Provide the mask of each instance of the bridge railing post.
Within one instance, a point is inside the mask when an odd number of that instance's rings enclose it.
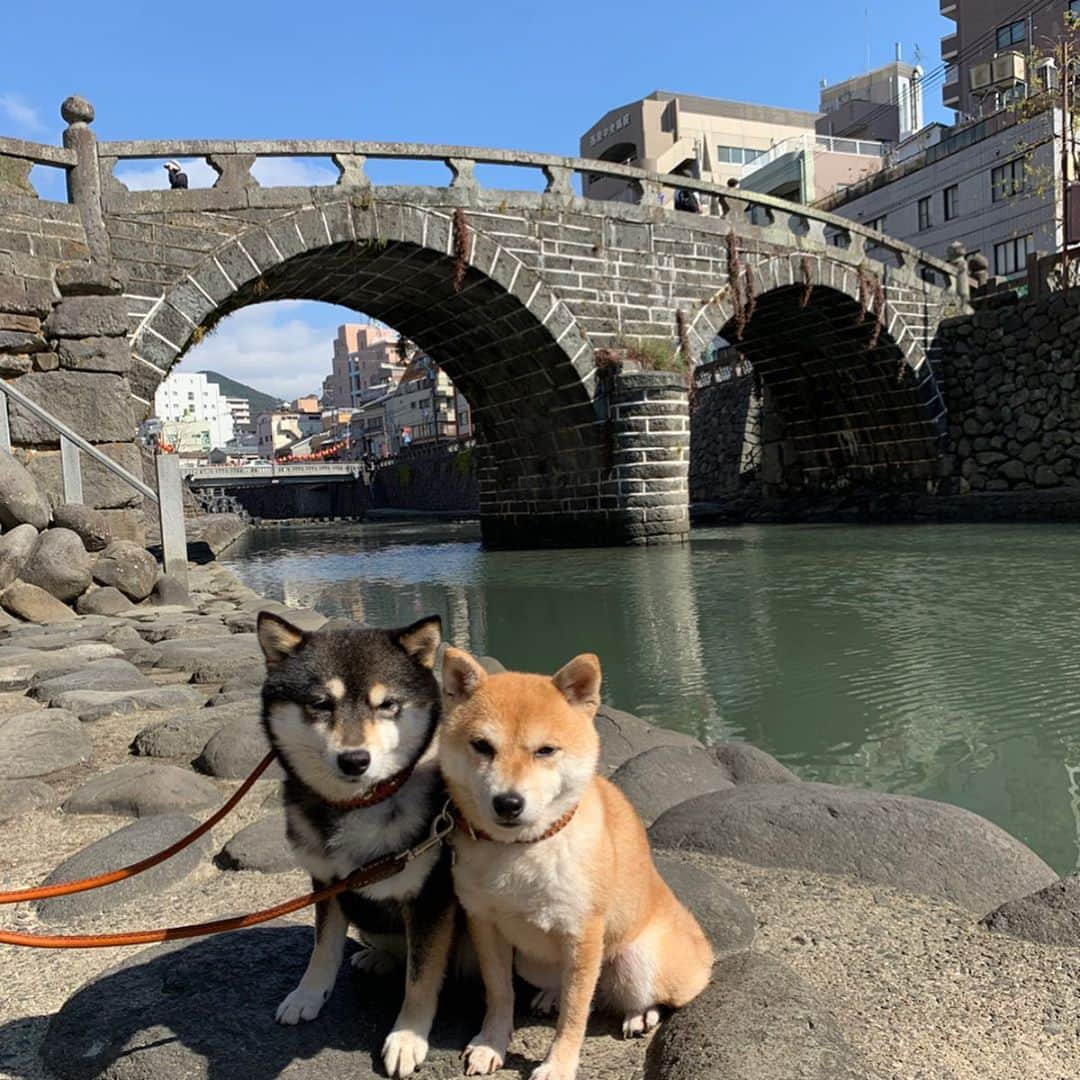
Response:
[[[83,98],[72,96],[63,101],[61,115],[68,125],[63,134],[63,146],[76,154],[76,162],[67,172],[67,187],[69,202],[78,207],[85,231],[93,263],[107,263],[111,261],[110,245],[104,223],[101,193],[101,179],[96,137],[89,126],[95,116],[93,106]]]
[[[64,501],[69,504],[83,504],[83,488],[80,451],[77,445],[62,435],[60,441],[62,481]]]
[[[187,547],[180,463],[179,457],[172,454],[158,454],[155,459],[158,494],[159,520],[165,572],[179,579],[187,586]]]

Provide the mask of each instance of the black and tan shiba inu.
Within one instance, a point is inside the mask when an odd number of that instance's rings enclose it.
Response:
[[[441,621],[435,616],[398,630],[353,629],[308,633],[265,611],[258,618],[258,637],[269,668],[263,691],[263,722],[286,773],[284,795],[289,839],[300,865],[310,872],[315,889],[342,878],[370,860],[411,849],[428,836],[445,798],[433,748],[440,715],[440,691],[432,670],[441,635]],[[406,987],[403,1006],[381,1052],[390,1077],[407,1077],[426,1059],[429,1035],[453,940],[456,909],[447,850],[439,844],[411,862],[401,873],[371,887],[344,893],[317,906],[314,950],[302,980],[277,1008],[277,1021],[288,1025],[315,1018],[332,990],[341,962],[350,921],[369,944],[405,953]],[[363,970],[377,969],[386,956],[372,949],[353,960]]]

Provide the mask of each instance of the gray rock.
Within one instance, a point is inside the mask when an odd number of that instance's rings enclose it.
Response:
[[[81,721],[90,722],[112,717],[159,710],[189,708],[198,708],[205,704],[206,695],[193,686],[183,685],[170,685],[138,690],[124,691],[76,690],[61,693],[55,700],[56,706],[67,710],[78,716]]]
[[[79,536],[87,552],[103,551],[112,541],[112,536],[107,519],[101,511],[88,506],[73,504],[63,504],[56,507],[53,512],[53,524],[73,531]]]
[[[70,713],[59,709],[46,709],[0,717],[0,778],[17,779],[39,777],[87,761],[91,755],[90,741],[77,718]]]
[[[84,454],[81,460],[83,474],[83,500],[85,505],[100,510],[113,539],[136,539],[123,524],[125,516],[116,509],[141,505],[142,496],[123,480]],[[36,451],[26,466],[53,507],[58,508],[65,503],[62,478],[62,463],[59,451]],[[139,447],[131,442],[108,442],[96,445],[96,449],[136,476],[142,476],[142,462]],[[137,516],[142,521],[141,509]]]
[[[790,783],[800,782],[798,776],[770,755],[749,743],[743,741],[711,745],[709,752],[724,771],[733,784]]]
[[[59,801],[59,796],[53,788],[41,781],[29,779],[0,781],[0,822],[12,819],[36,809],[55,807]]]
[[[202,540],[210,549],[213,554],[217,556],[248,531],[249,526],[240,516],[231,514],[219,514],[217,515],[207,515],[199,519],[192,530],[192,537]]]
[[[283,812],[269,814],[241,830],[231,838],[215,859],[216,864],[223,869],[256,871],[264,873],[279,873],[291,871],[298,867],[296,857],[286,837],[285,816]]]
[[[172,575],[162,574],[155,584],[152,594],[152,601],[156,606],[173,605],[188,608],[192,607],[192,601],[187,588],[179,579]]]
[[[990,930],[1043,944],[1064,946],[1074,948],[1080,946],[1080,874],[1074,874],[1053,883],[1034,893],[1005,903],[984,917],[982,923]]]
[[[169,847],[196,827],[197,821],[185,815],[158,815],[139,820],[97,841],[67,859],[50,874],[45,883],[50,884],[76,880],[129,865]],[[36,906],[41,920],[52,923],[67,922],[86,915],[115,908],[132,902],[145,895],[158,895],[183,880],[207,857],[209,842],[205,835],[173,857],[134,877],[105,888],[39,901]]]
[[[351,978],[344,963],[336,986],[317,1021],[293,1027],[278,1026],[273,1018],[277,1004],[296,986],[312,947],[309,927],[273,926],[198,941],[175,943],[136,953],[77,991],[51,1020],[41,1050],[49,1071],[62,1080],[147,1080],[151,1078],[216,1078],[228,1072],[236,1077],[287,1080],[372,1080],[386,1076],[378,1062],[379,1050],[401,1002],[396,981]],[[455,1080],[461,1075],[460,1049],[476,1031],[480,1016],[480,994],[458,995],[458,1009],[441,1009],[431,1037],[432,1050],[419,1075],[424,1080]]]
[[[28,693],[37,701],[53,702],[69,691],[84,691],[95,690],[113,692],[157,689],[156,685],[127,660],[120,658],[110,658],[90,662],[80,669],[61,675],[53,675],[35,682]]]
[[[658,871],[681,902],[694,914],[719,956],[750,948],[756,935],[756,919],[751,909],[738,893],[712,871],[680,860],[671,853],[658,853],[653,857]]]
[[[131,748],[136,755],[160,758],[178,758],[191,761],[199,755],[211,737],[228,724],[241,719],[259,719],[261,708],[260,702],[248,700],[232,704],[198,709],[149,726],[136,735]]]
[[[611,775],[610,780],[625,794],[647,826],[668,809],[693,797],[733,787],[733,783],[707,749],[691,746],[658,746],[639,754],[625,762]]]
[[[166,669],[190,672],[194,683],[221,682],[241,673],[261,679],[265,674],[265,661],[254,634],[232,634],[219,637],[165,640],[158,645],[162,652],[158,667]]]
[[[99,584],[116,588],[134,601],[141,601],[151,594],[159,573],[159,567],[153,556],[143,548],[131,541],[119,540],[109,545],[98,557],[93,564],[93,577]]]
[[[844,1039],[832,1014],[809,985],[779,960],[745,951],[719,960],[711,983],[699,997],[671,1017],[656,1033],[647,1051],[645,1080],[875,1080],[872,1074]]]
[[[79,338],[100,336],[111,337],[122,337],[128,331],[127,305],[122,297],[82,296],[64,297],[48,316],[45,326],[50,337],[61,338]]]
[[[77,617],[73,611],[46,591],[28,583],[16,580],[0,593],[0,606],[10,613],[26,621],[41,624],[49,624],[76,620]]]
[[[38,530],[31,524],[21,524],[0,536],[0,588],[5,588],[18,578],[23,565],[33,549],[38,537]]]
[[[134,608],[132,601],[112,585],[98,588],[93,588],[79,597],[76,603],[76,611],[80,614],[96,614],[112,616],[126,613]]]
[[[76,790],[64,802],[62,808],[67,813],[112,814],[139,818],[194,810],[215,806],[222,801],[221,794],[212,782],[186,769],[166,764],[143,761],[124,765],[96,776]]]
[[[54,370],[32,372],[19,378],[19,389],[35,402],[47,403],[50,413],[89,441],[99,443],[132,440],[137,425],[132,408],[132,400],[127,380],[114,374]],[[55,442],[56,435],[53,429],[13,401],[10,408],[11,439],[15,444],[37,445]]]
[[[57,676],[79,670],[89,662],[122,655],[111,645],[100,642],[81,642],[56,650],[21,649],[17,646],[0,648],[0,669],[5,673],[0,680],[0,687],[7,690],[26,689],[35,682],[48,677]]]
[[[247,717],[230,722],[210,737],[194,765],[200,771],[219,778],[238,779],[246,777],[267,754],[271,748],[260,719]],[[262,776],[266,778],[280,778],[284,775],[279,764],[273,763]]]
[[[30,472],[9,452],[0,451],[0,524],[6,530],[25,523],[39,530],[46,528],[50,521],[51,513],[49,505]]]
[[[679,732],[655,727],[629,714],[602,704],[596,714],[595,725],[600,737],[601,749],[599,772],[606,777],[629,759],[657,746],[682,746],[701,747],[700,742],[692,737]]]
[[[992,823],[962,808],[917,798],[815,783],[748,784],[689,800],[664,813],[648,831],[656,847],[703,851],[759,865],[794,868],[850,876],[915,892],[941,896],[979,913],[1053,882],[1057,876],[1035,853]]]
[[[70,529],[55,526],[40,534],[20,572],[21,580],[44,589],[59,600],[70,603],[82,594],[91,585],[90,558],[79,535]]]
[[[117,338],[92,337],[84,340],[76,339],[61,340],[58,347],[59,366],[73,370],[108,372],[125,375],[130,371],[132,361],[130,350],[125,340]]]

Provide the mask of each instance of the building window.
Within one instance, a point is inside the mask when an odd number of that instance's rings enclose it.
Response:
[[[721,146],[716,147],[716,157],[718,162],[728,164],[746,164],[760,156],[764,151],[735,147]]]
[[[1021,157],[993,169],[991,174],[992,186],[992,200],[996,202],[1003,201],[1022,193],[1025,188],[1025,177],[1027,158]]]
[[[959,216],[959,197],[958,185],[953,185],[944,189],[943,196],[944,220],[949,222]]]
[[[994,250],[995,274],[1002,277],[1007,277],[1022,271],[1026,268],[1028,254],[1033,250],[1033,236],[1029,235],[1009,240],[995,245]]]
[[[933,225],[932,214],[932,201],[929,196],[918,200],[918,227],[919,231],[925,231],[930,229]]]
[[[883,215],[866,223],[866,227],[871,230],[879,232],[885,232],[887,216]]]
[[[1019,20],[999,27],[997,31],[997,50],[1006,50],[1026,41],[1026,20]]]

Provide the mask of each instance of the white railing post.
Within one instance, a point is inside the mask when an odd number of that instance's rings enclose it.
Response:
[[[62,476],[64,501],[69,504],[83,504],[83,490],[80,453],[79,447],[62,435],[60,439]]]
[[[187,547],[180,464],[179,457],[171,454],[158,454],[155,459],[158,491],[159,517],[165,572],[179,579],[187,587]]]
[[[0,394],[0,449],[7,453],[11,453],[12,447],[10,433],[10,428],[8,398],[6,394]]]

